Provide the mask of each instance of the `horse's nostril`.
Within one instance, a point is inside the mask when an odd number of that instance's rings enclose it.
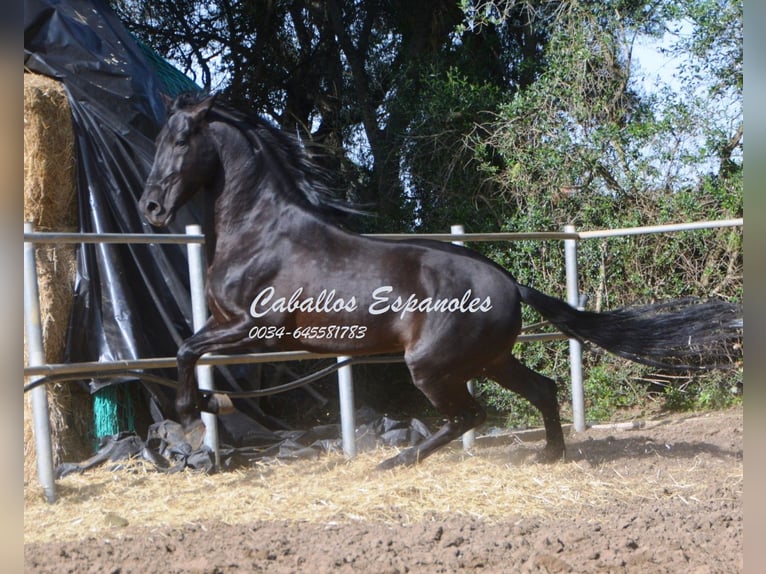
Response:
[[[158,202],[154,201],[148,201],[146,204],[146,209],[148,213],[152,213],[153,214],[160,211],[160,206]]]

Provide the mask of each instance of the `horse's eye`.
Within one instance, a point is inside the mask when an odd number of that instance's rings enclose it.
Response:
[[[187,146],[189,141],[187,137],[181,137],[176,140],[175,143],[176,146],[181,147]]]

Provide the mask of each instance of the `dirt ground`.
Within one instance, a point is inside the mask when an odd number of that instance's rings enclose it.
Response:
[[[415,519],[393,512],[389,518],[358,516],[349,511],[329,520],[325,514],[288,520],[266,519],[254,509],[219,520],[198,517],[185,494],[179,494],[176,503],[188,505],[187,521],[174,524],[141,524],[133,520],[121,524],[106,514],[100,531],[91,529],[76,537],[37,532],[25,526],[25,571],[45,573],[218,573],[241,572],[294,573],[309,572],[430,573],[472,571],[489,573],[548,572],[726,573],[743,571],[743,417],[741,408],[722,412],[669,416],[642,422],[641,428],[595,428],[568,436],[568,462],[550,466],[531,463],[531,455],[542,443],[497,439],[480,440],[473,456],[440,453],[418,465],[420,470],[389,470],[388,479],[429,476],[428,494],[413,487],[404,489],[422,511]],[[501,464],[508,478],[480,486],[489,503],[486,511],[465,513],[445,483],[475,471],[474,460]],[[530,511],[502,513],[503,497],[512,490],[515,473],[525,476]],[[556,485],[568,491],[567,497],[548,502],[535,485],[564,474],[567,468],[576,470],[577,480]],[[27,502],[25,521],[43,522],[37,502]],[[376,476],[371,472],[358,489],[374,493]],[[216,499],[222,492],[199,490],[195,496]],[[607,495],[590,498],[589,484]],[[265,479],[279,482],[278,470]],[[441,483],[446,490],[442,498],[437,491]],[[499,513],[493,513],[492,501],[496,499]],[[289,495],[279,502],[289,508]],[[333,479],[317,475],[313,482]],[[437,501],[452,495],[447,505]],[[136,492],[136,505],[141,504],[141,494]]]

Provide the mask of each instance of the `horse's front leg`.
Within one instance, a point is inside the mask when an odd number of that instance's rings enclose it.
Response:
[[[201,419],[201,411],[217,414],[225,414],[234,410],[233,404],[227,395],[219,394],[207,394],[203,396],[199,391],[195,375],[195,368],[201,356],[209,352],[230,352],[244,349],[251,346],[252,342],[248,335],[249,331],[247,323],[240,323],[221,325],[211,317],[203,328],[187,339],[180,347],[176,356],[178,371],[178,384],[175,403],[177,414],[186,434],[187,440],[195,449],[202,445],[205,429]]]

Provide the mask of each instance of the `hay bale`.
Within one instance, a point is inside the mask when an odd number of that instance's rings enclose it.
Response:
[[[74,142],[70,108],[63,88],[60,83],[48,77],[24,73],[24,221],[32,221],[38,229],[66,229],[77,230]]]
[[[24,220],[33,222],[36,230],[77,231],[77,224],[74,136],[70,110],[66,95],[60,83],[44,76],[24,73]],[[46,362],[58,362],[62,360],[72,302],[72,293],[75,274],[76,247],[72,245],[53,246],[40,244],[36,250],[42,326]],[[70,384],[49,385],[49,398],[54,464],[71,460],[83,460],[91,451],[87,438],[90,421],[91,399],[86,391]],[[24,466],[25,482],[36,475],[35,453],[30,402],[27,395],[24,408]],[[25,366],[27,363],[27,352],[25,343]]]

